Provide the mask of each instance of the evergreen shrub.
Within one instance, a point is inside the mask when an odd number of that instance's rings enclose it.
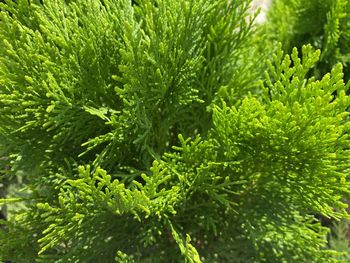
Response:
[[[322,224],[316,215],[336,220],[348,219],[346,199],[350,191],[349,173],[350,169],[349,112],[350,98],[347,94],[350,84],[345,82],[343,70],[347,65],[341,54],[347,54],[346,34],[338,28],[349,28],[346,20],[333,27],[327,22],[323,33],[328,37],[313,41],[314,29],[305,26],[292,11],[303,1],[274,1],[266,24],[256,25],[250,11],[250,0],[69,0],[6,0],[0,7],[0,155],[5,179],[21,178],[19,187],[0,202],[10,207],[21,204],[19,208],[10,210],[7,220],[0,220],[0,260],[17,263],[26,262],[261,262],[342,262],[342,255],[327,240],[330,229]],[[326,22],[333,16],[342,19],[350,13],[343,1],[325,1]],[[291,32],[280,24],[287,26],[275,13],[288,10],[286,18],[293,17]],[[309,31],[299,36],[296,29]],[[310,1],[309,9],[319,1]],[[283,34],[271,32],[277,27]]]

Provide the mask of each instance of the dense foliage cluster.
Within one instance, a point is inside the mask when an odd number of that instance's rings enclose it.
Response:
[[[349,76],[350,5],[348,1],[274,0],[266,24],[256,25],[249,10],[250,0],[144,0],[140,1],[120,0],[6,0],[0,7],[0,153],[4,180],[22,179],[15,190],[0,202],[14,207],[5,220],[0,221],[0,260],[15,262],[238,262],[342,262],[342,254],[332,249],[327,240],[330,229],[320,223],[319,216],[336,220],[349,218],[346,201],[350,192],[350,165]]]
[[[319,78],[324,74],[330,71],[333,65],[337,63],[342,63],[346,74],[345,79],[350,80],[350,69],[348,65],[350,62],[350,2],[347,0],[273,0],[271,8],[268,17],[269,23],[266,24],[267,30],[267,37],[272,40],[279,41],[283,44],[283,49],[289,53],[293,47],[301,47],[302,45],[310,43],[316,48],[321,50],[322,52],[318,65],[312,73]]]

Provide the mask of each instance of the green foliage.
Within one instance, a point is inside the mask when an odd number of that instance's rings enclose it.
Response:
[[[342,38],[330,34],[322,53],[308,45],[291,50],[291,55],[284,55],[285,44],[276,49],[270,62],[267,58],[272,46],[260,47],[260,43],[269,43],[267,37],[259,33],[247,13],[250,1],[202,0],[155,0],[137,1],[121,0],[85,1],[81,0],[11,1],[0,5],[0,150],[3,163],[10,166],[5,177],[17,176],[23,178],[23,194],[18,193],[6,199],[0,199],[0,203],[21,202],[22,208],[13,211],[9,219],[0,221],[0,259],[16,262],[241,262],[341,262],[342,254],[333,246],[327,250],[328,227],[323,226],[314,214],[338,220],[348,218],[344,199],[350,192],[348,177],[350,168],[349,115],[350,97],[345,94],[350,84],[345,84],[342,63],[337,63],[323,78],[309,76],[330,56]],[[332,25],[328,23],[327,32],[332,32]]]
[[[18,158],[12,168],[47,173],[44,168],[57,164],[64,165],[64,159],[70,157],[78,161],[90,162],[94,158],[93,163],[115,171],[123,167],[135,167],[142,170],[147,169],[153,158],[168,149],[177,133],[192,134],[196,131],[205,133],[210,122],[210,115],[206,110],[206,105],[210,103],[219,87],[225,85],[246,88],[233,78],[246,69],[246,65],[236,65],[244,50],[250,26],[244,19],[244,12],[248,7],[244,0],[229,4],[224,1],[162,1],[158,3],[144,1],[134,8],[128,0],[101,3],[97,0],[90,3],[75,1],[67,5],[62,1],[48,1],[41,7],[22,1],[2,6],[1,29],[2,41],[1,84],[4,88],[1,95],[1,117],[6,125],[2,125],[2,139],[6,145],[3,155]],[[214,23],[215,17],[222,17],[222,22]],[[231,35],[233,29],[240,29]]]
[[[341,62],[344,66],[345,76],[346,81],[350,79],[350,70],[348,65],[350,61],[350,51],[349,47],[350,35],[350,2],[346,0],[273,0],[268,14],[268,21],[266,25],[267,33],[269,37],[272,41],[280,41],[285,51],[289,53],[293,47],[301,48],[302,45],[309,43],[315,47],[322,50],[322,55],[314,73],[316,77],[320,77],[331,69],[337,62]]]
[[[329,240],[330,246],[331,248],[337,251],[341,252],[343,253],[338,256],[339,259],[345,261],[343,262],[347,262],[350,260],[349,241],[348,234],[349,236],[349,221],[341,221],[334,224],[333,227],[332,235],[330,237],[330,242]]]

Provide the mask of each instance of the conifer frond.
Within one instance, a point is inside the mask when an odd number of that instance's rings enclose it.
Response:
[[[350,77],[348,65],[349,61],[349,52],[348,43],[349,29],[348,20],[349,22],[350,5],[349,1],[343,0],[299,0],[295,1],[277,0],[273,0],[268,15],[266,26],[268,37],[272,40],[281,42],[283,49],[288,53],[292,51],[293,47],[301,48],[302,45],[309,44],[321,50],[322,54],[320,59],[314,70],[314,75],[318,78],[330,71],[335,64],[340,62],[344,65],[345,79],[348,81]]]
[[[19,178],[25,194],[16,189],[9,195],[0,197],[0,205],[20,201],[23,207],[12,209],[10,218],[0,221],[0,260],[19,263],[36,262],[139,262],[146,263],[169,262],[340,262],[342,254],[327,248],[328,227],[322,225],[317,215],[336,220],[348,218],[346,198],[350,192],[349,174],[350,170],[349,110],[350,104],[348,74],[350,27],[348,21],[350,10],[348,1],[274,0],[268,22],[261,27],[254,24],[255,15],[248,15],[251,0],[136,0],[43,0],[7,0],[0,4],[0,163],[4,165],[0,179]],[[282,45],[273,45],[277,39]]]

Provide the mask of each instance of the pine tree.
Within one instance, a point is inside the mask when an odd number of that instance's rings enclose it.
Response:
[[[344,199],[350,192],[348,177],[350,167],[349,116],[350,97],[346,93],[350,85],[344,82],[343,63],[334,63],[329,72],[315,77],[311,75],[328,54],[309,45],[287,51],[285,45],[260,47],[261,43],[271,43],[263,31],[254,24],[254,16],[249,16],[249,0],[149,0],[141,1],[119,0],[77,0],[15,1],[8,0],[0,6],[0,152],[2,164],[11,168],[5,171],[5,178],[21,177],[21,190],[0,201],[9,205],[19,203],[23,207],[13,211],[7,220],[1,220],[0,243],[0,259],[15,262],[269,262],[341,262],[341,254],[327,247],[328,228],[321,225],[315,214],[337,220],[348,218]]]

